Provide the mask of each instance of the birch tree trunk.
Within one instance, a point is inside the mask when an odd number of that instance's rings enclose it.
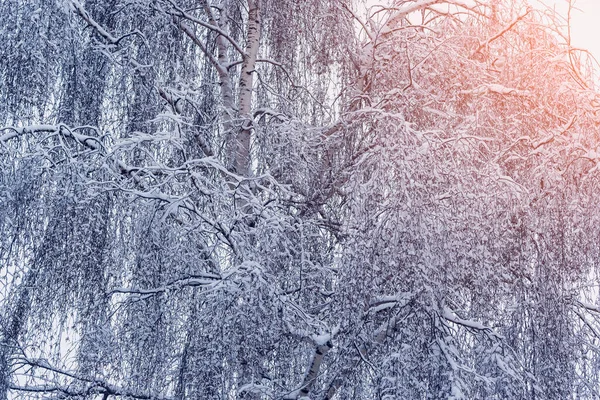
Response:
[[[255,71],[257,57],[259,49],[261,24],[260,17],[260,6],[261,0],[248,0],[249,14],[248,13],[247,42],[241,72],[239,86],[239,114],[242,125],[236,136],[236,148],[234,170],[238,174],[246,176],[251,175],[251,147],[252,119],[251,112],[253,92],[253,75]]]

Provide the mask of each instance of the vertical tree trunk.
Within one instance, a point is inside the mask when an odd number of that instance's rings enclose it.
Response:
[[[260,32],[261,28],[260,13],[260,0],[248,0],[249,10],[247,32],[247,41],[240,78],[239,89],[239,115],[242,121],[242,125],[236,136],[236,151],[234,157],[234,171],[241,175],[250,175],[250,148],[252,124],[251,109],[253,86],[253,75],[255,68],[260,41]]]
[[[307,398],[318,376],[321,366],[326,354],[333,346],[330,340],[325,343],[318,344],[316,348],[305,378],[303,382],[302,387],[295,398],[298,399]]]

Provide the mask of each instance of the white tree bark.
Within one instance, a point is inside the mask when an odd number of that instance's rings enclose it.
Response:
[[[214,63],[218,73],[220,82],[223,112],[224,128],[226,135],[230,135],[233,128],[233,121],[235,114],[236,106],[233,91],[233,80],[228,69],[227,46],[228,39],[223,35],[219,34],[216,39],[217,51],[218,49],[217,58]],[[218,21],[210,5],[207,1],[203,1],[203,6],[208,17],[211,25],[216,26],[222,30],[223,28]]]
[[[303,382],[300,391],[296,393],[296,397],[293,398],[297,399],[308,398],[309,393],[315,382],[317,378],[323,361],[326,354],[333,346],[330,340],[328,340],[324,343],[319,343],[316,348],[309,369]]]
[[[260,0],[248,0],[248,6],[249,10],[247,32],[247,42],[241,72],[239,86],[239,114],[242,121],[242,125],[236,136],[236,148],[234,166],[234,171],[241,175],[250,175],[250,151],[252,124],[251,108],[253,89],[253,75],[255,68],[260,41],[260,32],[261,28],[260,13]]]

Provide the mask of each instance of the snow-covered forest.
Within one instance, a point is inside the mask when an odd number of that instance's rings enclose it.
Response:
[[[245,0],[0,0],[0,400],[13,399],[389,399],[600,399],[600,100],[595,59],[571,44],[569,16],[517,0]]]

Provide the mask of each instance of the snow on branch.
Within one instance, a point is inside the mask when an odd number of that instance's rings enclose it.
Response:
[[[117,44],[120,40],[114,36],[93,19],[91,17],[79,1],[75,0],[72,0],[71,3],[78,15],[79,15],[104,38],[111,44]]]
[[[407,2],[400,6],[395,8],[395,12],[391,16],[387,24],[388,27],[393,24],[401,20],[406,17],[410,14],[414,12],[419,11],[428,7],[438,4],[446,4],[469,8],[470,8],[469,4],[465,1],[457,0],[417,0],[413,1]]]
[[[444,307],[442,311],[441,316],[448,321],[458,325],[460,325],[472,330],[483,331],[487,332],[493,336],[500,338],[498,334],[493,331],[493,329],[478,322],[470,320],[463,319],[459,317],[451,310],[447,307]]]
[[[134,288],[116,288],[109,292],[110,295],[119,294],[146,295],[154,295],[164,293],[173,290],[180,289],[186,287],[202,287],[214,289],[221,285],[226,280],[222,277],[214,274],[207,274],[194,275],[188,276],[173,280],[160,287],[148,289]]]
[[[544,145],[551,143],[555,138],[560,136],[567,132],[568,130],[572,128],[576,120],[576,115],[573,115],[566,124],[562,126],[558,132],[554,132],[544,137],[536,142],[530,143],[531,147],[535,150]]]
[[[485,48],[492,42],[498,39],[513,28],[517,23],[525,18],[532,10],[529,6],[525,13],[519,16],[514,19],[506,26],[497,33],[480,44],[476,51],[473,52],[474,55],[478,53]]]
[[[182,8],[178,6],[174,1],[168,0],[168,1],[175,10],[172,14],[178,17],[186,19],[196,24],[213,31],[219,35],[225,38],[233,47],[236,51],[244,57],[247,57],[245,52],[235,39],[232,38],[232,37],[219,27],[210,23],[201,20],[193,16],[188,13]]]
[[[18,128],[13,126],[0,127],[0,132],[5,131],[10,131],[0,136],[0,142],[6,142],[17,137],[29,134],[44,133],[51,133],[60,134],[66,137],[69,137],[75,140],[79,143],[93,150],[100,150],[104,148],[98,137],[89,136],[77,133],[77,130],[86,129],[91,129],[96,130],[96,127],[87,126],[83,126],[75,128],[70,128],[65,125],[60,124],[58,125],[32,125]]]
[[[577,304],[583,308],[589,311],[597,313],[600,313],[600,306],[597,306],[589,303],[578,301]]]
[[[71,3],[76,12],[83,20],[87,22],[89,26],[93,27],[99,35],[103,37],[108,43],[114,45],[118,45],[120,41],[130,36],[137,35],[141,36],[143,39],[143,36],[139,30],[127,33],[119,37],[116,37],[113,35],[101,25],[92,18],[79,1],[75,0],[71,0]]]
[[[0,132],[5,131],[9,131],[0,136],[0,143],[4,144],[10,140],[26,135],[44,133],[48,133],[52,135],[59,135],[73,139],[78,143],[86,147],[91,150],[99,152],[103,154],[108,154],[99,137],[84,135],[77,132],[78,130],[87,129],[91,129],[97,131],[97,127],[87,126],[82,126],[71,128],[63,124],[56,125],[32,125],[18,128],[12,126],[0,127]],[[116,167],[118,174],[125,176],[132,176],[136,183],[141,183],[141,178],[133,173],[140,171],[138,167],[129,166],[120,160],[116,160]]]
[[[393,296],[381,296],[377,298],[370,302],[367,312],[377,313],[384,310],[395,307],[396,305],[401,304],[401,308],[402,307],[409,303],[410,299],[413,297],[413,293],[403,293]]]
[[[115,288],[108,293],[109,295],[122,294],[127,294],[145,296],[155,295],[188,287],[201,287],[205,289],[205,292],[216,290],[229,283],[229,288],[233,284],[246,280],[249,275],[260,275],[262,270],[262,266],[254,262],[246,261],[238,265],[229,269],[223,274],[203,273],[185,276],[170,281],[159,287],[143,289],[141,288]]]
[[[47,384],[43,385],[30,385],[8,384],[10,390],[27,393],[39,393],[58,392],[70,397],[86,397],[93,394],[102,395],[106,398],[110,396],[124,397],[133,399],[146,400],[170,400],[170,398],[158,396],[148,393],[141,393],[132,391],[109,383],[102,379],[95,377],[93,378],[70,371],[51,366],[46,360],[36,360],[23,357],[19,360],[23,364],[33,368],[39,368],[51,373],[76,381],[87,384],[87,388],[80,390],[73,390],[64,385]]]
[[[512,88],[506,87],[502,85],[498,84],[486,84],[478,87],[479,88],[468,90],[464,90],[459,92],[460,94],[477,95],[481,95],[489,93],[504,95],[513,95],[526,97],[530,97],[532,94],[528,91]]]
[[[204,55],[208,58],[211,63],[217,70],[221,74],[227,74],[227,66],[222,65],[213,54],[209,51],[201,40],[197,36],[193,30],[183,21],[179,20],[177,23],[178,27],[198,46]]]

